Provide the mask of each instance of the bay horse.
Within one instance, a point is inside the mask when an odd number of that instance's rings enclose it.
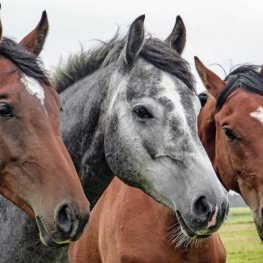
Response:
[[[186,262],[199,263],[226,263],[226,251],[217,232],[205,240],[190,240],[182,234],[177,217],[171,210],[158,203],[141,191],[123,183],[119,178],[115,177],[91,212],[89,226],[79,240],[70,245],[69,253],[70,263],[126,263],[130,262],[137,263],[182,263]],[[167,45],[168,44],[180,54],[183,52],[186,40],[186,30],[183,22],[180,16],[178,16],[173,30],[170,36],[166,40]],[[187,191],[187,186],[183,186],[182,190]]]
[[[215,170],[220,180],[227,190],[233,190],[241,195],[252,211],[255,224],[259,235],[263,242],[263,175],[261,167],[263,160],[262,134],[263,130],[263,66],[259,72],[259,67],[254,65],[243,65],[238,67],[234,70],[223,80],[212,71],[207,68],[196,56],[195,61],[197,70],[207,90],[209,99],[204,105],[199,117],[199,135],[204,146],[213,164]]]
[[[93,208],[101,195],[116,174],[127,184],[140,188],[178,214],[183,232],[193,238],[203,238],[212,234],[221,226],[228,209],[227,195],[216,176],[206,153],[202,146],[197,133],[197,119],[200,109],[200,103],[193,86],[193,77],[188,68],[187,62],[171,47],[177,42],[176,31],[168,38],[167,43],[144,35],[144,15],[134,21],[130,27],[128,35],[122,38],[116,36],[108,42],[103,42],[100,46],[86,52],[84,51],[72,57],[54,76],[54,82],[62,100],[61,127],[62,135],[80,177],[85,193]],[[6,236],[0,235],[0,262],[24,262],[47,262],[52,263],[67,262],[67,248],[51,249],[43,246],[34,238],[36,231],[34,222],[17,211],[12,211],[6,202],[0,199],[0,204],[5,206],[7,213],[21,222],[20,227],[8,228]],[[7,220],[0,217],[0,225]],[[12,240],[12,246],[4,245]]]
[[[12,40],[2,36],[2,26],[0,22],[0,193],[30,216],[36,220],[41,241],[47,246],[62,246],[76,240],[83,231],[89,217],[89,204],[85,196],[75,168],[61,137],[59,120],[61,105],[59,97],[36,56],[42,48],[48,30],[47,13],[43,12],[41,20],[35,29],[22,40],[19,44]],[[8,217],[2,204],[0,210],[1,216]],[[1,234],[6,234],[4,227],[1,223]]]

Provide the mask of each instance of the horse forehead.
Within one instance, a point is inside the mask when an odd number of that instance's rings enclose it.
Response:
[[[24,85],[28,93],[37,98],[43,107],[44,107],[45,96],[45,92],[43,87],[40,85],[39,81],[38,81],[33,78],[29,77],[24,74],[22,74],[21,79],[21,81]]]
[[[127,92],[127,99],[129,100],[142,98],[149,97],[157,100],[162,101],[171,105],[171,102],[176,105],[181,104],[188,109],[192,108],[193,105],[198,108],[197,111],[201,110],[200,109],[200,103],[196,100],[193,99],[193,93],[184,85],[182,81],[171,75],[167,73],[148,63],[142,62],[139,67],[135,68],[130,76],[129,76],[127,84],[128,87]]]
[[[251,93],[241,89],[237,90],[232,96],[230,95],[229,99],[225,102],[221,109],[218,113],[221,115],[221,119],[225,117],[232,116],[239,118],[247,119],[252,118],[250,117],[260,120],[261,122],[263,110],[262,112],[263,102],[263,96],[259,95],[260,94]]]
[[[137,99],[145,97],[152,97],[150,98],[156,97],[160,90],[159,85],[159,84],[161,80],[161,70],[160,70],[152,65],[143,61],[139,61],[138,66],[133,68],[132,71],[127,79],[127,87],[129,87],[127,90],[127,98],[128,100]]]
[[[160,86],[162,87],[162,91],[160,94],[170,101],[174,106],[174,111],[175,109],[178,113],[178,110],[182,112],[184,115],[188,113],[194,114],[199,112],[201,108],[201,106],[197,96],[194,96],[193,92],[189,90],[186,86],[181,80],[177,79],[176,78],[165,73],[162,73],[162,77],[161,79]]]

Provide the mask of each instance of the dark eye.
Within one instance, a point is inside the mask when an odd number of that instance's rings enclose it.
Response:
[[[233,132],[233,131],[227,128],[224,128],[222,129],[227,138],[232,141],[238,138],[236,136]]]
[[[151,118],[153,117],[151,113],[149,113],[149,112],[145,107],[141,106],[138,106],[133,109],[133,110],[136,115],[140,118],[142,119]]]
[[[13,114],[11,108],[8,104],[4,103],[0,103],[0,116],[2,117],[9,118],[13,117]]]

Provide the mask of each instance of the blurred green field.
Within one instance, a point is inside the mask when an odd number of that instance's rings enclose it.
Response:
[[[256,231],[253,221],[251,211],[247,208],[231,208],[230,211],[229,217],[221,228],[219,232],[222,240],[225,246],[227,253],[227,263],[246,263],[250,262],[257,263],[263,263],[263,244],[260,239]]]

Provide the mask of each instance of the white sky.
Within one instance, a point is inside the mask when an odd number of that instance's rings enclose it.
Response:
[[[203,89],[194,67],[193,56],[197,55],[202,61],[220,76],[225,77],[220,67],[211,64],[217,63],[223,66],[227,72],[234,65],[245,63],[263,64],[263,0],[257,0],[157,0],[133,0],[129,1],[119,0],[65,0],[61,1],[51,0],[1,0],[1,17],[3,28],[3,35],[12,37],[19,41],[36,26],[40,19],[43,10],[47,11],[50,25],[50,29],[44,50],[41,55],[47,69],[57,64],[60,57],[80,50],[80,42],[86,47],[96,44],[92,40],[96,39],[107,40],[113,36],[119,24],[125,33],[130,23],[141,14],[146,14],[145,25],[146,30],[158,38],[165,39],[170,33],[174,25],[176,16],[180,15],[184,21],[187,31],[187,41],[183,56],[190,64],[198,82],[197,87],[199,91]]]

